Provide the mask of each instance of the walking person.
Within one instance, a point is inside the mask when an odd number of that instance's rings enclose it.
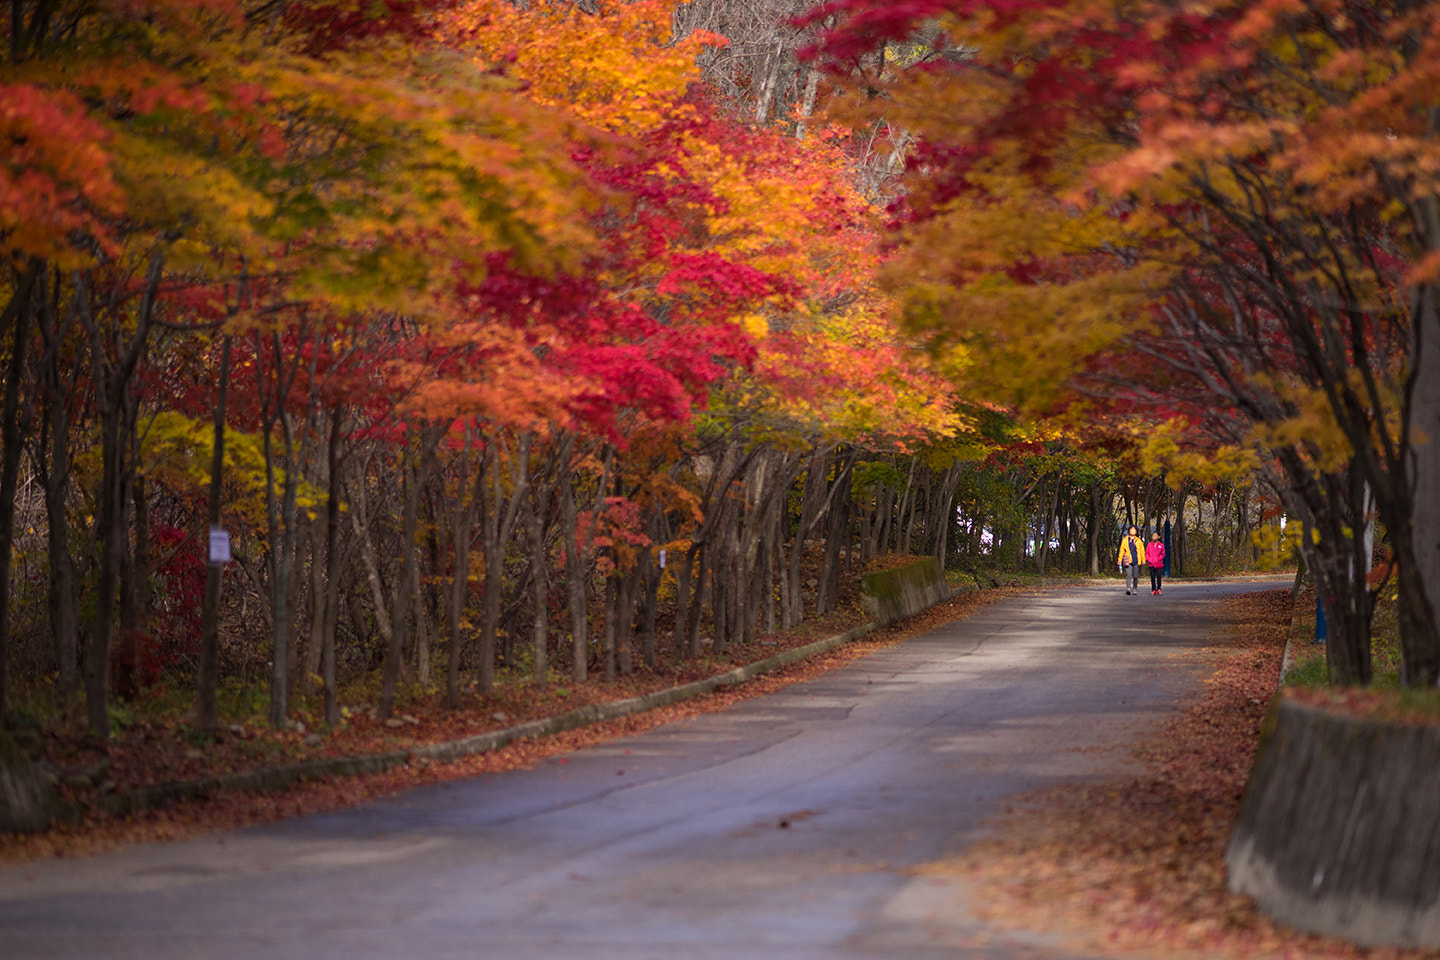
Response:
[[[1162,595],[1162,580],[1165,564],[1166,550],[1158,531],[1153,531],[1151,541],[1145,545],[1145,558],[1150,570],[1150,575],[1152,588],[1151,595]]]
[[[1126,580],[1126,595],[1138,595],[1138,572],[1140,564],[1145,563],[1146,549],[1136,525],[1131,525],[1119,548],[1118,562]]]

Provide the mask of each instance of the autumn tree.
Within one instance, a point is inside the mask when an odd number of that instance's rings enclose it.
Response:
[[[1070,401],[1078,384],[1097,373],[1113,388],[1107,402],[1150,406],[1158,423],[1167,417],[1146,366],[1163,363],[1212,398],[1206,415],[1223,445],[1258,448],[1292,512],[1311,523],[1319,537],[1304,542],[1334,615],[1331,667],[1339,679],[1365,681],[1369,602],[1357,537],[1370,495],[1393,537],[1405,612],[1406,683],[1432,682],[1438,641],[1422,560],[1408,539],[1429,514],[1415,498],[1425,482],[1409,467],[1427,446],[1415,426],[1426,355],[1414,336],[1425,327],[1430,265],[1424,214],[1434,189],[1413,159],[1429,150],[1429,25],[1418,26],[1428,6],[1337,5],[1302,10],[1245,4],[1198,12],[1120,5],[919,3],[884,7],[858,2],[829,4],[818,15],[840,18],[825,47],[837,65],[930,21],[974,56],[865,81],[886,91],[886,112],[919,133],[896,284],[906,290],[910,325],[946,344],[966,380],[1000,400],[1038,411]]]

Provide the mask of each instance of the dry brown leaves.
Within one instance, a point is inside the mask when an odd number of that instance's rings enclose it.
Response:
[[[530,767],[545,758],[642,732],[673,721],[719,710],[732,704],[802,682],[944,624],[963,619],[975,611],[1024,590],[1004,589],[969,593],[825,654],[740,684],[670,706],[542,738],[522,740],[501,749],[451,762],[417,762],[377,774],[307,782],[283,793],[229,792],[207,799],[188,800],[119,820],[96,815],[78,825],[61,824],[31,836],[0,835],[0,864],[89,855],[129,844],[179,840],[210,832],[259,824],[296,816],[344,808],[426,784]],[[509,724],[569,710],[586,703],[631,696],[716,673],[816,639],[812,636],[791,635],[774,638],[722,660],[706,661],[704,671],[690,665],[683,673],[662,678],[631,678],[618,683],[586,685],[563,699],[550,692],[511,690],[504,699],[487,701],[486,710],[505,713]],[[361,719],[327,740],[314,754],[338,756],[461,737],[502,725],[492,717],[444,712],[437,699],[406,708],[418,722],[406,727],[403,741],[383,732],[390,729]],[[201,761],[182,762],[158,735],[136,747],[112,746],[111,757],[117,768],[130,782],[155,782],[155,764],[168,775],[195,769]],[[271,737],[284,744],[300,740],[300,734],[246,731],[252,738]]]
[[[1202,695],[1171,720],[1158,737],[1136,748],[1143,772],[1130,778],[1051,790],[1029,798],[998,821],[994,835],[942,869],[958,873],[984,892],[979,912],[996,926],[1056,932],[1084,947],[1114,953],[1159,956],[1322,958],[1434,958],[1440,954],[1390,949],[1365,950],[1343,941],[1301,934],[1261,916],[1250,899],[1227,892],[1224,855],[1265,712],[1275,689],[1291,612],[1288,590],[1273,590],[1229,599],[1225,633],[1198,654],[1214,664]]]

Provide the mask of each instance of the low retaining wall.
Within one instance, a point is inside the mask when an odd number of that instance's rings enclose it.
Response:
[[[180,799],[209,796],[234,790],[281,791],[307,780],[374,773],[420,760],[447,761],[497,749],[521,739],[540,737],[668,705],[735,684],[831,650],[904,617],[949,599],[954,593],[945,583],[938,561],[931,557],[888,571],[864,576],[865,603],[877,620],[838,635],[795,648],[709,678],[626,700],[578,708],[557,716],[529,722],[455,741],[418,745],[404,750],[341,758],[326,758],[229,774],[159,783],[124,791],[103,793],[94,805],[113,816],[132,814]],[[30,830],[43,828],[52,818],[48,811],[40,819],[4,826],[0,829]],[[78,822],[85,810],[72,806],[58,810],[59,817]]]
[[[945,582],[939,559],[928,557],[892,569],[866,574],[862,577],[863,598],[867,611],[883,626],[913,615],[949,599],[955,591]]]
[[[532,721],[454,741],[419,745],[403,750],[341,758],[327,758],[189,780],[165,782],[101,795],[95,804],[113,817],[135,813],[181,799],[209,796],[234,790],[282,791],[304,781],[334,776],[350,776],[379,772],[419,760],[448,761],[501,748],[518,740],[545,736],[679,702],[723,687],[738,684],[757,676],[831,650],[875,630],[873,622],[705,679],[624,700],[582,707],[554,717]],[[61,811],[66,819],[79,819],[83,810]]]
[[[1271,710],[1226,857],[1231,891],[1253,895],[1267,914],[1298,929],[1347,938],[1361,944],[1440,947],[1440,727],[1402,724],[1337,715],[1283,697]]]
[[[0,832],[30,832],[47,826],[55,813],[57,806],[53,789],[32,760],[28,752],[4,730],[0,728]]]

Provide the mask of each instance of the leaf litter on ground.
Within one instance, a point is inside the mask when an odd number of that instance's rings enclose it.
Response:
[[[1179,708],[1156,735],[1132,747],[1139,770],[1110,780],[1056,787],[1014,800],[987,837],[955,859],[932,865],[926,871],[958,876],[974,894],[976,913],[992,926],[1055,934],[1076,948],[1116,955],[1159,957],[1271,957],[1286,960],[1437,960],[1440,952],[1389,948],[1363,948],[1342,940],[1311,935],[1278,924],[1261,914],[1251,898],[1227,891],[1224,857],[1263,721],[1276,688],[1292,607],[1288,588],[1235,596],[1224,601],[1224,630],[1196,654],[1210,670],[1199,695]]]

